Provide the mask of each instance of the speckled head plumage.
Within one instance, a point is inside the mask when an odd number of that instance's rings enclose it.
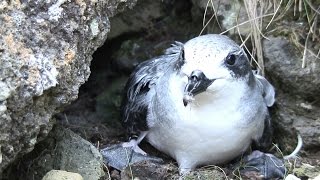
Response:
[[[251,71],[250,65],[247,57],[243,49],[238,46],[235,42],[226,36],[222,35],[214,34],[209,34],[194,38],[185,43],[184,47],[184,51],[185,63],[182,70],[185,74],[189,75],[193,71],[197,69],[201,70],[207,78],[212,79],[222,78],[229,79],[235,79],[242,78],[248,75]]]

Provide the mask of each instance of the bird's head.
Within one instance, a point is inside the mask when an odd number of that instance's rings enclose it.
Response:
[[[249,78],[252,73],[248,59],[244,51],[232,40],[225,35],[210,34],[197,37],[186,42],[184,46],[184,58],[185,62],[181,69],[182,73],[188,76],[188,82],[185,88],[185,92],[194,96],[205,91],[212,92],[222,89],[231,82],[242,81],[249,81]]]

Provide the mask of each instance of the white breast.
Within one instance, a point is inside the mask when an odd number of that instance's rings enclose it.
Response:
[[[209,164],[219,164],[231,160],[245,151],[254,139],[261,136],[264,128],[264,117],[266,113],[266,108],[263,104],[263,98],[259,98],[259,94],[255,94],[255,92],[239,86],[244,86],[244,84],[240,83],[236,85],[232,84],[223,91],[199,94],[194,102],[184,107],[182,101],[182,96],[175,92],[169,92],[175,95],[171,97],[171,101],[164,104],[158,103],[150,108],[154,110],[161,110],[162,117],[158,118],[154,116],[148,117],[158,119],[150,121],[156,121],[158,125],[151,127],[147,137],[150,143],[158,149],[170,155],[177,160],[180,169],[192,169],[198,165]],[[183,85],[169,82],[169,88],[172,91],[180,91]],[[168,107],[168,103],[175,105]]]

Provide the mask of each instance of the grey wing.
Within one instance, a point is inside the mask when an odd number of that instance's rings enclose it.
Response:
[[[178,70],[180,69],[184,62],[183,57],[183,44],[178,42],[170,48],[167,49],[165,55],[143,62],[137,66],[130,76],[125,87],[125,93],[122,101],[121,110],[121,116],[123,125],[126,129],[129,136],[138,135],[142,131],[148,130],[147,121],[146,121],[148,106],[154,94],[152,88],[157,84],[157,80],[165,74],[168,68],[174,68]]]
[[[260,89],[265,103],[267,107],[270,107],[274,104],[275,100],[275,92],[274,88],[264,77],[259,75],[256,73],[254,73],[255,77],[257,78],[258,86]],[[257,140],[256,141],[255,143],[258,149],[260,150],[264,150],[266,151],[270,146],[272,142],[272,137],[273,131],[271,123],[271,118],[268,112],[266,116],[265,115],[264,126],[264,130],[261,138]]]
[[[264,78],[264,77],[254,73],[254,75],[258,81],[258,86],[260,89],[264,98],[265,104],[269,107],[270,107],[274,104],[275,100],[275,91],[273,86],[269,83],[267,79]]]
[[[272,143],[273,129],[271,125],[271,119],[269,114],[267,114],[264,121],[264,130],[262,136],[258,139],[254,140],[254,149],[257,149],[266,152],[268,151]]]

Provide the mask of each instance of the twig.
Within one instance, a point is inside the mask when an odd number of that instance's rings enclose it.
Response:
[[[106,169],[107,171],[108,179],[111,180],[111,177],[109,169],[104,162],[103,165]]]
[[[218,25],[221,30],[221,27],[217,17],[216,11],[214,6],[212,0],[208,0],[205,10],[203,18],[203,27],[199,34],[199,36],[202,34],[205,29],[209,24],[213,18],[214,17],[215,17]],[[211,2],[212,10],[213,8],[214,13],[210,18],[206,24],[205,22],[205,18],[207,11],[207,10],[209,6],[209,2]]]
[[[306,60],[308,45],[308,40],[311,33],[314,25],[316,23],[313,21],[312,25],[309,30],[306,38],[304,51],[303,55],[302,64],[302,68],[305,68],[306,66]]]
[[[268,29],[269,26],[273,21],[275,17],[275,16],[277,13],[281,5],[283,0],[281,0],[277,8],[272,17],[270,21],[267,25],[265,29]]]

